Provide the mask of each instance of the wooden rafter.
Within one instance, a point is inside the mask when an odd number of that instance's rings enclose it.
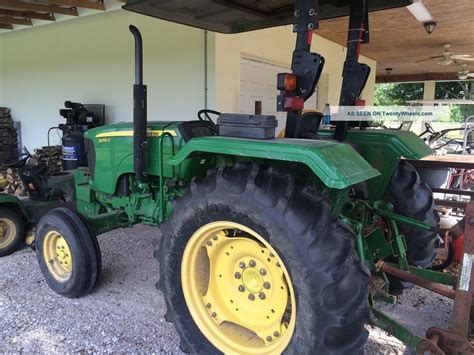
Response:
[[[13,26],[10,24],[0,24],[0,29],[4,29],[13,30]]]
[[[43,13],[31,11],[18,11],[14,10],[2,9],[0,7],[0,15],[3,16],[9,16],[22,18],[31,19],[36,19],[50,21],[55,21],[55,18],[53,13]]]
[[[105,7],[103,1],[96,2],[85,0],[43,0],[46,2],[50,4],[63,5],[85,8],[104,11]]]
[[[12,24],[25,25],[32,26],[32,24],[31,19],[25,18],[19,18],[8,16],[0,16],[0,23],[3,24]]]
[[[376,83],[404,82],[417,82],[434,80],[435,81],[445,81],[458,80],[456,73],[427,73],[425,74],[418,74],[396,75],[382,75],[376,77]]]
[[[0,8],[5,8],[9,9],[22,10],[35,11],[40,12],[61,14],[73,16],[78,16],[77,8],[73,7],[63,7],[55,5],[45,5],[37,3],[26,2],[17,0],[0,0]]]

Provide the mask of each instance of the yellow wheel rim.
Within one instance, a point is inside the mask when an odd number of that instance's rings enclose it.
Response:
[[[0,248],[5,248],[9,246],[14,240],[17,232],[17,229],[15,223],[9,219],[5,218],[0,218]]]
[[[268,242],[256,232],[240,224],[225,221],[209,223],[202,227],[192,235],[184,251],[181,268],[182,289],[187,305],[194,320],[205,337],[217,348],[224,353],[254,354],[281,353],[287,348],[294,331],[296,320],[296,308],[295,295],[289,274],[282,260]]]
[[[43,243],[43,256],[50,273],[57,281],[62,282],[67,281],[71,275],[72,271],[72,263],[73,261],[71,252],[69,246],[63,236],[59,233],[55,231],[51,231],[46,234]]]

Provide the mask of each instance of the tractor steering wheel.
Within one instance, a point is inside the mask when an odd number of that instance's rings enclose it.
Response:
[[[430,133],[435,133],[435,131],[431,125],[427,122],[425,122],[426,131]]]
[[[17,156],[18,157],[6,159],[3,163],[3,166],[9,168],[16,168],[18,169],[23,167],[27,164],[26,163],[31,156],[31,154],[25,149],[26,152]]]
[[[217,111],[208,109],[203,109],[199,111],[197,115],[199,120],[208,128],[212,131],[216,133],[218,133],[218,129],[216,123],[211,119],[210,114],[214,115],[219,116],[221,113]]]
[[[418,137],[422,137],[423,136],[427,133],[431,133],[429,134],[432,135],[436,132],[435,131],[431,125],[427,122],[425,122],[425,131],[423,131],[420,135],[419,133]]]

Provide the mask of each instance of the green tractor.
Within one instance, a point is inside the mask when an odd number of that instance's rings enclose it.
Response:
[[[278,75],[278,110],[287,112],[286,138],[274,138],[275,117],[218,113],[210,110],[199,111],[198,120],[179,122],[147,122],[146,87],[143,83],[142,42],[139,30],[130,26],[135,39],[136,73],[133,123],[109,125],[87,131],[85,140],[89,167],[41,180],[26,160],[17,164],[31,197],[24,201],[8,195],[0,195],[1,255],[12,253],[23,241],[27,230],[34,229],[37,258],[46,282],[56,292],[66,297],[81,297],[92,292],[100,275],[101,255],[96,236],[111,230],[141,223],[162,228],[163,238],[155,255],[160,263],[160,276],[157,286],[163,293],[167,307],[166,320],[172,322],[180,336],[182,351],[194,353],[234,353],[257,354],[275,353],[350,354],[360,352],[367,338],[366,323],[380,326],[414,347],[438,348],[436,343],[413,334],[377,309],[374,302],[379,299],[394,303],[395,295],[410,284],[398,277],[404,273],[454,286],[456,278],[428,270],[433,260],[438,221],[430,188],[422,182],[416,170],[400,158],[419,159],[433,153],[415,134],[406,131],[350,128],[347,122],[337,122],[331,130],[319,130],[321,114],[302,115],[303,103],[314,93],[325,59],[310,51],[311,35],[321,19],[350,15],[347,58],[344,68],[340,106],[354,105],[366,83],[371,68],[358,62],[360,45],[368,40],[368,12],[409,5],[410,0],[356,1],[339,0],[219,1],[204,0],[192,2],[147,0],[131,0],[124,7],[129,10],[163,19],[220,32],[231,33],[292,24],[297,37],[291,72]],[[217,114],[217,125],[211,118]]]

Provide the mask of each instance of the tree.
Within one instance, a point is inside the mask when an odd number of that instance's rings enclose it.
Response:
[[[448,82],[437,82],[435,89],[435,99],[443,99],[447,100],[452,99],[467,99],[474,100],[474,81],[452,81]],[[463,122],[466,118],[470,116],[474,116],[474,105],[451,105],[451,120],[458,122]]]
[[[423,100],[423,95],[424,83],[387,83],[385,84],[378,84],[375,91],[374,102],[376,106],[387,106],[396,105],[400,106],[407,105],[407,102],[413,100]]]
[[[407,101],[418,100],[423,100],[424,83],[387,83],[376,85],[374,100],[375,106],[407,105]],[[474,81],[451,81],[447,82],[437,82],[435,88],[435,99],[442,99],[446,100],[453,99],[467,99],[474,100]],[[463,122],[467,116],[474,116],[474,105],[452,105],[450,109],[450,121]]]

